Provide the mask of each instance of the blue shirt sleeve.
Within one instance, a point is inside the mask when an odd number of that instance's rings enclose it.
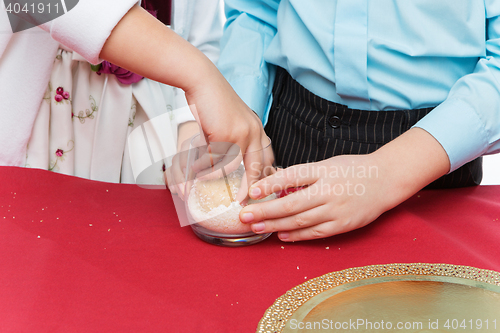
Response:
[[[219,69],[243,101],[265,122],[270,102],[275,69],[264,61],[264,54],[276,33],[277,21],[277,12],[279,1],[269,0],[250,1],[238,0],[226,0],[225,7],[227,20],[224,29],[224,33],[221,43],[221,53],[218,63]]]
[[[481,155],[500,152],[500,5],[500,1],[486,1],[486,56],[479,59],[473,72],[460,78],[451,89],[447,99],[414,126],[423,129],[430,133],[443,147],[448,154],[451,165],[450,172]]]

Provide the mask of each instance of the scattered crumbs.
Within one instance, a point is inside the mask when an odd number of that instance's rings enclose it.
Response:
[[[328,250],[329,248],[327,245],[326,249]]]
[[[41,209],[44,210],[44,208]]]
[[[106,250],[106,248],[103,249]]]
[[[94,225],[90,224],[88,225],[91,227]]]
[[[417,194],[417,198],[420,198],[422,196],[418,195]]]
[[[40,238],[40,235],[38,235],[37,238]]]
[[[2,217],[5,219],[6,219],[6,217]]]
[[[281,249],[284,249],[284,246],[281,246]]]
[[[111,229],[108,229],[108,233],[110,230]]]
[[[60,217],[55,218],[58,220],[59,218]]]
[[[238,302],[235,303],[238,304]]]
[[[340,250],[340,248],[337,249]]]
[[[43,220],[40,220],[40,222],[43,222]]]
[[[118,221],[121,222],[121,220]]]
[[[416,238],[414,238],[413,241],[416,241]]]
[[[299,270],[299,266],[297,266],[298,271]]]
[[[11,217],[14,219],[15,219],[15,216]]]
[[[113,214],[116,214],[114,211]]]
[[[233,304],[230,305],[233,306]]]
[[[218,294],[216,294],[216,297],[218,297]]]
[[[106,192],[110,192],[107,190],[106,188]]]

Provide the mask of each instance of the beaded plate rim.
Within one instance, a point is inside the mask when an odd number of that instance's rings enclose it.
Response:
[[[440,263],[394,263],[392,264],[386,264],[372,265],[350,268],[325,274],[307,281],[289,290],[281,296],[268,308],[259,322],[257,330],[258,333],[278,333],[283,331],[289,318],[305,303],[312,298],[325,291],[347,283],[373,278],[393,276],[404,276],[408,275],[425,276],[456,277],[486,283],[493,285],[500,286],[500,273],[492,270],[480,269],[475,267]]]

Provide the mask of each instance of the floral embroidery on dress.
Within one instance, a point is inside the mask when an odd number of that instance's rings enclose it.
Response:
[[[129,121],[128,126],[133,127],[136,115],[136,104],[134,104],[131,106],[132,114],[131,112],[131,117],[129,117]]]
[[[82,110],[78,112],[78,116],[73,113],[72,114],[72,118],[75,117],[79,118],[80,123],[84,124],[86,119],[86,118],[93,119],[94,119],[94,113],[98,111],[98,107],[96,103],[94,98],[90,95],[89,97],[91,109],[92,111],[88,109],[85,110],[85,114],[83,110]]]
[[[65,151],[62,149],[57,149],[54,154],[55,154],[56,158],[55,161],[51,162],[48,169],[50,171],[56,171],[60,168],[57,167],[57,163],[60,161],[64,161],[64,159],[65,155],[74,149],[74,142],[73,140],[69,140],[67,146],[69,147],[71,143],[71,149]]]
[[[65,92],[63,87],[58,87],[56,90],[56,92],[54,98],[57,104],[64,103],[62,102],[70,103],[71,101],[69,92],[66,91]]]

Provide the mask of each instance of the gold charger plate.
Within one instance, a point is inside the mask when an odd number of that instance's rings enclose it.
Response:
[[[452,331],[473,332],[500,332],[500,273],[467,266],[440,264],[412,263],[414,264],[397,264],[377,265],[353,268],[331,273],[315,278],[295,287],[277,299],[265,313],[258,326],[257,332],[344,332],[348,331],[365,332],[383,331],[420,332],[448,332]]]

